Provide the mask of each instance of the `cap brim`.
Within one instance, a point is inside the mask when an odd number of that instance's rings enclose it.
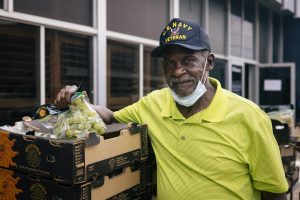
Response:
[[[162,57],[163,55],[163,53],[167,47],[174,46],[180,46],[186,48],[190,50],[202,50],[207,49],[202,47],[190,45],[188,44],[174,43],[170,43],[168,44],[164,44],[157,47],[151,52],[151,56],[154,57]]]

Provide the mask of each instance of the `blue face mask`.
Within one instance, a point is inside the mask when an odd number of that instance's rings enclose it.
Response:
[[[189,107],[195,104],[198,99],[203,96],[203,95],[207,90],[205,86],[202,82],[205,72],[207,63],[207,59],[206,57],[203,73],[201,79],[198,83],[196,88],[193,92],[193,93],[187,96],[181,97],[176,94],[173,90],[171,90],[172,94],[173,97],[176,102],[181,105],[187,107]]]

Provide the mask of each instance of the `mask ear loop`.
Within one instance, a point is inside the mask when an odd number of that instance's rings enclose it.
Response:
[[[207,56],[205,60],[205,62],[202,76],[200,80],[201,84],[204,77],[206,69],[208,56]],[[203,86],[206,82],[207,80],[207,78],[203,84]]]

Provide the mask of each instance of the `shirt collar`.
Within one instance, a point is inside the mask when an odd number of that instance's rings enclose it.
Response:
[[[221,86],[220,82],[217,80],[213,78],[209,77],[209,80],[214,87],[216,87],[216,91],[212,101],[208,107],[204,110],[194,115],[187,119],[195,122],[195,120],[199,122],[203,121],[212,122],[221,122],[224,118],[227,111],[228,98],[225,91]],[[165,102],[162,103],[164,103],[163,108],[160,115],[163,117],[170,117],[173,119],[182,120],[180,119],[185,120],[185,119],[182,115],[177,108],[174,100],[171,93],[170,89],[168,90],[167,91],[167,98]]]
[[[214,87],[216,87],[216,91],[212,101],[208,107],[204,110],[202,112],[202,119],[209,122],[222,122],[226,114],[228,106],[228,97],[226,92],[221,86],[220,82],[217,80],[213,78],[209,78],[209,80]]]
[[[167,97],[165,102],[162,103],[164,103],[163,108],[161,112],[161,116],[164,117],[170,117],[174,119],[185,119],[179,111],[176,106],[176,104],[171,93],[171,91],[169,88],[165,91],[167,92]]]

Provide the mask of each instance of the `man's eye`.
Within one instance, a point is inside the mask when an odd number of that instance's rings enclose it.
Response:
[[[164,62],[163,65],[165,68],[172,68],[173,67],[173,63],[169,62]]]
[[[183,62],[184,65],[192,65],[194,60],[192,59],[184,59]]]
[[[187,64],[191,61],[190,60],[186,59],[182,62],[185,64]]]

